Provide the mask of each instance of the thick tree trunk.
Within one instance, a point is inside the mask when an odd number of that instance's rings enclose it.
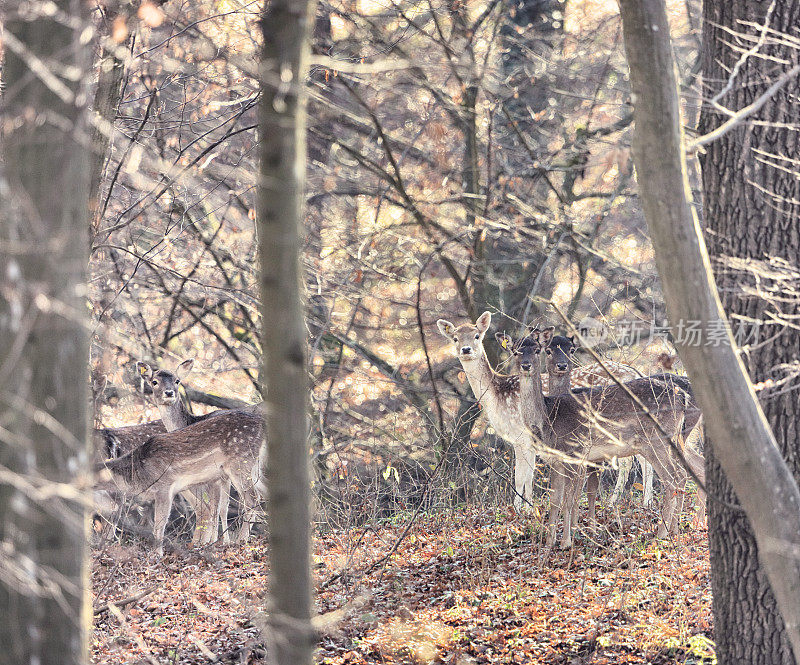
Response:
[[[89,152],[84,110],[90,50],[80,39],[88,5],[78,0],[57,0],[60,11],[75,20],[75,28],[44,13],[19,17],[9,11],[4,18],[4,67],[2,165],[3,196],[0,205],[0,361],[0,420],[7,431],[0,439],[0,462],[3,472],[0,487],[0,539],[3,543],[0,588],[0,663],[76,664],[86,662],[90,604],[88,597],[87,532],[82,493],[76,488],[78,481],[85,482],[88,457],[87,404],[86,266],[88,259]]]
[[[279,665],[306,665],[312,663],[315,642],[310,622],[312,584],[310,564],[310,532],[308,434],[308,387],[305,355],[306,339],[302,308],[299,259],[305,174],[305,82],[315,2],[298,3],[293,0],[270,0],[262,17],[263,51],[260,127],[261,160],[258,199],[258,232],[261,263],[262,336],[265,359],[265,402],[267,406],[268,460],[266,466],[271,557],[270,578],[272,609],[270,616],[272,661]]]
[[[668,314],[673,326],[696,322],[706,335],[714,334],[718,342],[712,345],[708,336],[700,344],[682,343],[677,346],[687,368],[706,421],[706,430],[722,469],[730,481],[754,531],[759,561],[768,579],[787,628],[787,635],[796,656],[800,655],[800,563],[800,491],[777,446],[736,350],[714,283],[709,260],[691,204],[687,178],[676,81],[664,0],[621,0],[623,28],[635,105],[634,157],[643,206],[653,242]],[[729,614],[748,622],[747,613],[763,598],[753,596],[750,589],[741,586],[734,595],[726,595],[714,601],[730,603]],[[726,182],[746,177],[748,161],[725,173]],[[707,191],[706,198],[719,197],[721,192]],[[726,662],[749,662],[733,657]]]
[[[800,332],[786,324],[788,317],[800,317],[800,298],[795,280],[793,297],[788,285],[762,277],[762,288],[779,287],[784,303],[746,294],[743,288],[756,286],[752,274],[731,268],[730,257],[760,260],[783,259],[797,270],[800,259],[800,186],[796,166],[785,167],[800,154],[800,139],[794,126],[800,116],[800,80],[796,79],[772,97],[758,113],[709,145],[702,159],[706,237],[722,302],[735,330],[751,334],[747,363],[753,383],[782,378],[781,366],[798,362]],[[709,516],[715,632],[719,662],[787,665],[794,662],[786,632],[768,581],[758,563],[758,549],[752,529],[744,516],[717,502],[710,502]],[[748,0],[705,0],[703,71],[706,96],[713,97],[726,86],[732,69],[742,54],[735,44],[751,49],[764,23],[771,3]],[[758,55],[748,59],[719,103],[736,112],[757,100],[781,74],[785,67],[760,56],[765,54],[796,65],[799,58],[796,48],[768,38]],[[800,404],[796,379],[782,390],[763,390],[760,401],[779,448],[795,479],[800,480]],[[708,490],[732,504],[737,498],[720,465],[713,439],[706,456]],[[791,33],[800,22],[800,3],[777,3],[767,23],[776,40],[781,33]],[[701,118],[701,133],[707,134],[729,118],[705,104]],[[738,32],[748,34],[753,41],[738,40],[730,35]],[[765,322],[757,328],[749,321]]]

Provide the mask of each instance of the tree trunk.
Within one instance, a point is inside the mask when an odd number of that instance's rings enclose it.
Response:
[[[0,587],[0,663],[80,664],[87,661],[89,615],[87,541],[84,494],[76,488],[77,481],[85,481],[88,456],[87,399],[86,269],[88,257],[89,164],[85,110],[90,50],[80,39],[83,26],[88,25],[87,4],[78,0],[57,1],[58,9],[75,21],[70,26],[43,13],[5,16],[3,38],[5,55],[3,96],[2,179],[4,192],[0,206],[0,340],[0,420],[8,432],[1,437],[0,534],[4,549]]]
[[[690,201],[675,73],[664,0],[621,0],[624,37],[635,106],[634,158],[644,211],[651,234],[668,313],[673,326],[695,322],[706,336],[701,344],[681,342],[677,347],[688,371],[706,422],[706,429],[717,460],[730,481],[752,527],[758,548],[758,560],[771,586],[787,628],[787,635],[796,656],[800,655],[800,563],[800,491],[777,446],[737,352],[713,280],[710,263]],[[733,586],[738,592],[729,595],[724,588],[714,604],[726,604],[726,613],[746,625],[755,604],[763,601],[750,588]],[[725,172],[726,182],[746,177],[747,167]],[[720,192],[706,191],[706,198],[720,197]],[[715,334],[718,343],[709,345],[711,333]],[[726,662],[744,662],[735,656]],[[712,487],[711,502],[718,498]],[[738,528],[733,538],[740,537]]]
[[[788,284],[762,278],[762,293],[774,285],[780,289],[784,302],[744,294],[743,287],[755,287],[754,275],[731,268],[729,258],[764,260],[785,259],[796,271],[800,254],[800,179],[788,160],[800,155],[800,141],[794,126],[800,116],[800,82],[796,79],[776,94],[758,113],[726,135],[709,144],[702,160],[706,238],[724,308],[737,332],[752,333],[747,363],[753,383],[782,378],[781,365],[797,363],[800,332],[786,323],[789,316],[800,317],[800,298],[795,280],[793,298]],[[709,516],[715,632],[719,662],[787,665],[794,662],[786,632],[768,581],[758,563],[757,542],[747,520],[726,506],[711,501]],[[750,48],[758,37],[770,3],[747,0],[705,0],[703,67],[706,95],[713,97],[726,86],[730,72],[742,54],[732,44]],[[792,389],[761,391],[761,404],[781,452],[795,479],[800,480],[800,402],[795,378]],[[780,75],[784,67],[757,55],[746,60],[729,92],[718,101],[733,112],[754,103]],[[733,504],[737,498],[712,445],[707,451],[707,482],[710,492]],[[777,3],[767,24],[775,35],[792,32],[800,22],[800,3]],[[797,48],[768,39],[759,52],[796,65],[798,58]],[[700,125],[703,135],[721,125],[728,117],[704,104]],[[732,33],[747,33],[754,41],[737,40]],[[763,126],[755,122],[784,123],[781,127]],[[758,327],[742,324],[749,321],[768,322]]]
[[[264,373],[267,410],[268,460],[265,471],[268,487],[268,509],[271,559],[270,580],[272,607],[270,617],[272,661],[280,665],[311,665],[315,641],[310,621],[312,584],[310,561],[310,533],[308,431],[308,388],[305,355],[306,340],[301,295],[299,258],[305,174],[305,86],[309,49],[309,37],[314,15],[315,2],[298,3],[293,0],[270,0],[262,17],[263,51],[259,137],[261,149],[260,180],[258,194],[258,232],[261,264],[262,340],[266,361]]]

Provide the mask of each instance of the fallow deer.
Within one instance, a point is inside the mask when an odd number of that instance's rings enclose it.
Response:
[[[555,435],[555,444],[547,454],[551,461],[551,508],[549,514],[547,544],[552,545],[555,540],[560,515],[565,518],[561,547],[566,548],[572,545],[571,527],[574,502],[583,485],[585,467],[615,457],[625,457],[640,453],[653,465],[664,485],[664,503],[661,523],[657,536],[661,538],[676,533],[685,490],[686,471],[659,430],[671,439],[680,434],[690,402],[689,396],[667,376],[637,379],[624,384],[652,416],[642,413],[638,404],[619,386],[587,389],[574,393],[569,391],[555,397],[543,396],[538,368],[539,354],[549,344],[554,329],[548,328],[542,331],[535,329],[511,346],[519,367],[522,411],[524,422],[538,422],[540,410],[545,409]]]
[[[218,483],[222,480],[233,484],[240,496],[245,512],[240,537],[245,540],[249,535],[252,512],[263,489],[260,474],[264,423],[263,418],[247,413],[228,411],[175,431],[152,436],[145,443],[122,456],[97,465],[96,470],[109,470],[111,477],[97,484],[96,490],[117,491],[155,502],[153,535],[159,554],[163,554],[163,537],[172,502],[177,493],[204,483]]]
[[[152,389],[152,400],[159,410],[166,431],[172,432],[226,413],[236,414],[257,415],[260,405],[232,410],[219,410],[198,416],[190,412],[180,395],[180,385],[193,366],[193,359],[181,361],[174,373],[163,368],[155,370],[146,362],[137,362],[137,369],[139,373]],[[217,540],[218,524],[221,524],[223,544],[227,544],[229,540],[227,521],[230,497],[230,483],[223,479],[203,487],[197,487],[190,495],[192,507],[197,515],[194,540],[205,546]],[[260,445],[260,441],[252,441],[254,446]],[[208,498],[207,503],[203,498],[205,494]]]
[[[514,473],[514,484],[515,490],[514,505],[517,510],[530,504],[533,494],[537,448],[543,447],[541,441],[549,437],[545,411],[540,412],[538,419],[530,413],[527,425],[523,421],[519,406],[520,394],[520,379],[516,376],[501,375],[491,367],[484,350],[483,341],[491,323],[491,313],[487,311],[480,316],[474,325],[467,324],[456,327],[453,323],[443,319],[438,320],[437,325],[441,334],[451,342],[474,394],[495,431],[513,447],[515,456]]]
[[[697,478],[704,478],[704,461],[702,455],[687,445],[689,441],[697,431],[702,414],[695,400],[691,385],[687,377],[667,372],[662,372],[646,377],[633,367],[612,361],[604,361],[605,367],[595,363],[574,368],[574,357],[577,346],[573,337],[553,336],[545,350],[548,374],[551,378],[551,386],[564,393],[568,381],[574,379],[578,389],[606,385],[617,385],[617,381],[625,382],[639,378],[649,378],[668,381],[682,389],[689,399],[679,440],[687,464]],[[631,468],[632,456],[618,459],[619,472],[616,484],[609,503],[609,507],[614,505],[624,491]],[[653,468],[642,455],[635,455],[642,469],[644,484],[644,506],[652,503]],[[594,519],[597,489],[599,485],[599,469],[591,469],[587,483],[587,493],[589,500],[589,518]],[[705,492],[698,487],[698,505],[694,523],[701,523],[705,513]],[[557,394],[551,391],[550,396]]]
[[[574,338],[556,334],[545,349],[545,361],[549,379],[549,396],[555,396],[575,388],[587,388],[603,385],[611,385],[615,383],[614,378],[624,382],[645,376],[631,366],[610,360],[605,362],[605,368],[598,363],[577,366],[575,357],[578,347]],[[617,459],[618,473],[616,483],[608,505],[613,506],[622,496],[631,470],[633,457]],[[651,504],[653,492],[653,468],[642,455],[635,455],[642,471],[643,483],[643,502],[646,507]],[[600,468],[590,469],[587,484],[588,507],[590,520],[594,518],[599,480]],[[613,378],[609,375],[609,371],[613,373]]]

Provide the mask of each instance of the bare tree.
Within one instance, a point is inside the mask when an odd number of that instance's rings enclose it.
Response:
[[[305,354],[306,337],[303,318],[299,260],[305,173],[305,85],[309,52],[309,39],[316,2],[297,3],[292,0],[271,0],[262,17],[263,52],[261,78],[262,94],[259,125],[261,158],[258,204],[258,231],[261,262],[262,346],[265,356],[265,402],[267,406],[268,459],[266,466],[271,553],[270,581],[272,605],[270,621],[273,661],[281,665],[303,665],[312,663],[315,640],[310,622],[312,584],[310,562],[310,481],[308,465],[308,387]]]
[[[798,434],[800,430],[800,403],[797,378],[800,331],[795,323],[800,313],[797,273],[800,250],[800,180],[796,160],[798,148],[797,133],[792,126],[800,115],[800,49],[785,37],[800,23],[800,6],[796,3],[755,3],[738,0],[705,0],[703,60],[704,104],[700,124],[701,133],[712,138],[701,156],[706,237],[722,303],[733,325],[749,331],[745,361],[753,381],[765,387],[758,396],[778,447],[796,480],[800,481]],[[741,662],[783,665],[793,662],[788,636],[763,570],[757,565],[759,549],[751,528],[741,514],[720,502],[710,504],[709,530],[714,598],[714,630],[720,662]],[[737,498],[718,458],[720,454],[714,444],[707,455],[709,491],[733,504]],[[742,115],[760,104],[764,105],[745,119]]]
[[[714,448],[714,454],[749,519],[758,549],[758,559],[775,595],[796,660],[800,657],[800,536],[800,491],[777,445],[737,351],[713,279],[710,262],[691,203],[688,187],[679,102],[667,17],[663,0],[622,0],[622,13],[624,36],[635,103],[634,154],[643,206],[651,233],[668,313],[673,323],[697,321],[702,329],[718,331],[722,340],[718,345],[679,344],[679,353],[684,360],[706,419],[707,432]],[[733,614],[744,617],[751,607],[741,607],[740,594],[725,594],[726,602],[737,603]],[[743,662],[737,654],[726,654],[730,662]],[[707,197],[719,196],[719,192],[707,191]]]
[[[83,496],[77,482],[86,483],[87,426],[86,361],[88,355],[85,306],[90,167],[86,110],[89,50],[85,41],[88,5],[80,0],[59,0],[45,10],[35,3],[20,8],[5,6],[3,41],[5,56],[2,107],[2,222],[0,226],[0,339],[0,419],[4,424],[0,440],[0,537],[3,549],[0,577],[0,663],[76,664],[86,662],[88,621],[87,570],[87,538]]]

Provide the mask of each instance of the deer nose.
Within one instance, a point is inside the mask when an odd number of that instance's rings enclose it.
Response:
[[[523,371],[527,372],[531,370],[532,366],[533,365],[529,362],[520,362],[520,367]]]
[[[165,392],[163,393],[165,397],[174,397],[174,390],[168,389],[163,391]]]
[[[557,363],[557,368],[561,371],[565,371],[567,368],[567,363]]]
[[[467,354],[471,352],[471,347],[469,346],[462,346],[461,349],[461,353],[463,354]]]

